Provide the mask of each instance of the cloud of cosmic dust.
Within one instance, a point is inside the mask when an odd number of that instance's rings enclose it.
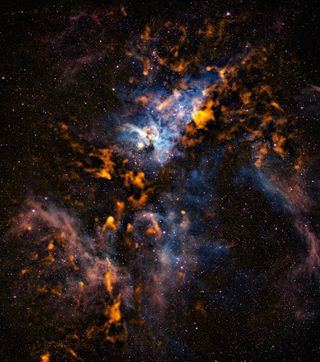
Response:
[[[279,336],[293,333],[288,326],[315,320],[318,316],[320,250],[319,219],[319,176],[316,165],[315,150],[304,146],[302,117],[311,117],[290,105],[292,95],[288,89],[294,66],[277,41],[260,35],[265,23],[253,34],[248,30],[255,20],[250,12],[193,15],[187,14],[179,19],[156,17],[140,26],[133,26],[130,8],[123,5],[70,11],[60,31],[43,33],[37,41],[38,59],[50,59],[50,74],[55,74],[58,90],[48,90],[48,100],[38,103],[41,110],[52,107],[42,140],[48,151],[30,154],[30,161],[39,171],[18,207],[4,238],[5,244],[15,251],[15,261],[5,260],[4,269],[11,275],[9,289],[12,328],[22,341],[23,360],[62,361],[152,360],[156,361],[251,360],[260,356],[262,361]],[[60,111],[54,112],[57,105],[65,103]],[[316,93],[318,89],[309,87],[307,91]],[[16,350],[16,360],[21,360],[20,352]]]

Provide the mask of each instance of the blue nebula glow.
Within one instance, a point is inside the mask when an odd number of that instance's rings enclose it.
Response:
[[[155,86],[152,88],[144,86],[137,89],[131,96],[135,102],[139,97],[147,96],[148,102],[143,106],[133,108],[133,112],[127,111],[128,116],[123,118],[119,130],[117,141],[124,147],[130,147],[134,155],[140,154],[140,157],[150,158],[161,164],[166,163],[173,155],[173,150],[181,134],[185,130],[185,125],[191,121],[193,112],[197,111],[209,95],[204,90],[218,80],[219,76],[217,72],[209,72],[202,70],[197,78],[187,77],[183,80],[184,86],[178,89],[168,90],[160,86]]]
[[[236,182],[243,183],[248,182],[265,195],[269,201],[272,206],[277,209],[282,209],[289,206],[289,201],[286,197],[276,185],[272,183],[268,177],[263,170],[257,168],[253,165],[248,165],[242,167],[239,172],[239,175]]]

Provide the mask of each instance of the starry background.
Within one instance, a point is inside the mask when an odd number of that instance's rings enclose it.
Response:
[[[319,337],[320,193],[319,150],[320,50],[318,1],[166,1],[80,2],[13,1],[3,4],[1,10],[1,206],[1,361],[110,361],[318,361],[320,357]]]

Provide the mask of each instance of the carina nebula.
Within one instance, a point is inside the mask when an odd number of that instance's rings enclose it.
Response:
[[[82,2],[78,1],[21,3],[15,2],[5,6],[1,18],[2,56],[1,81],[4,91],[2,95],[1,158],[1,361],[83,361],[87,362],[102,361],[320,361],[320,203],[320,129],[319,122],[320,80],[318,69],[319,41],[315,34],[318,21],[316,15],[317,5],[300,1],[260,2],[234,1]]]

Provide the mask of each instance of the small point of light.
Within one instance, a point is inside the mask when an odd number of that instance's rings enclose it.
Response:
[[[136,145],[139,150],[142,150],[144,147],[144,143],[142,142],[138,142],[137,145]]]

